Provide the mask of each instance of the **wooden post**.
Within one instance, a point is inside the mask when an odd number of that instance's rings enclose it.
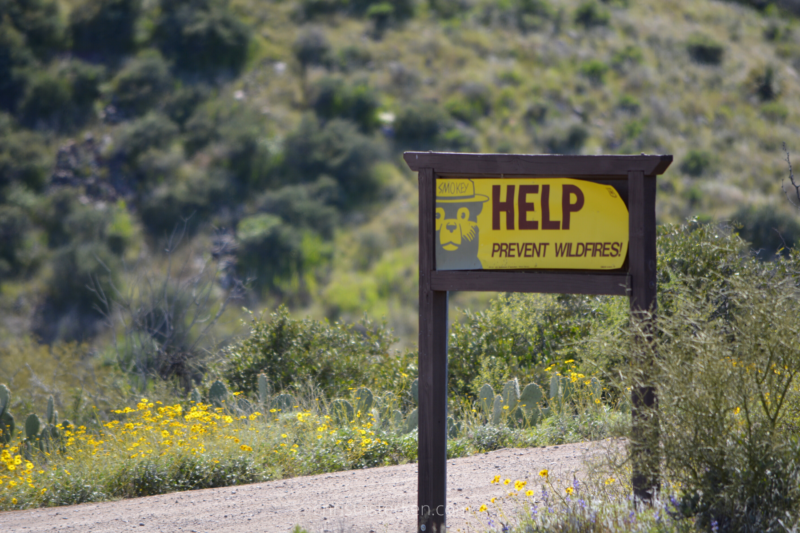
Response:
[[[629,195],[629,273],[631,277],[630,305],[633,320],[647,319],[644,325],[646,335],[644,342],[650,342],[651,321],[656,315],[656,229],[655,210],[656,180],[654,176],[645,176],[642,171],[630,171],[628,175]],[[643,386],[635,387],[631,390],[632,418],[632,444],[631,455],[633,471],[632,478],[634,497],[640,501],[651,502],[660,484],[658,449],[658,421],[656,415],[657,401],[656,392],[645,373]],[[635,352],[631,357],[645,357],[650,351],[644,348]],[[650,362],[643,361],[645,368]]]
[[[431,287],[432,274],[435,268],[434,246],[435,177],[433,169],[421,168],[419,173],[419,390],[418,463],[418,532],[445,532],[446,516],[447,414],[447,329],[448,293],[444,291],[434,291]]]

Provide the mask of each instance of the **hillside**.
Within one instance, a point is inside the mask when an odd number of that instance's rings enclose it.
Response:
[[[163,280],[168,270],[170,236],[175,234],[172,275],[189,282],[205,266],[211,268],[210,309],[217,309],[228,293],[246,281],[247,291],[234,307],[269,308],[282,301],[298,312],[344,320],[385,317],[405,345],[413,345],[416,328],[416,184],[399,155],[407,149],[537,153],[672,153],[677,161],[658,183],[658,221],[671,223],[692,216],[741,221],[743,234],[765,257],[800,238],[797,216],[781,193],[781,182],[788,174],[782,142],[795,154],[798,147],[800,36],[796,3],[695,1],[451,0],[287,0],[268,2],[249,0],[0,0],[0,341],[30,335],[44,341],[111,339],[99,309],[111,310],[102,293],[117,301],[142,293],[142,279]],[[214,334],[223,340],[234,331],[235,310]],[[455,303],[465,305],[478,297],[458,296]]]

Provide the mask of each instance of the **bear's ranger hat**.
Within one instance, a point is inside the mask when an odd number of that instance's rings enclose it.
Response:
[[[475,195],[475,188],[473,180],[469,179],[438,179],[436,182],[436,203],[482,203],[488,201],[490,197],[480,194]]]

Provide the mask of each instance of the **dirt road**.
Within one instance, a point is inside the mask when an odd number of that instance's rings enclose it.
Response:
[[[169,532],[201,533],[214,532],[246,533],[255,532],[289,532],[296,525],[302,525],[312,533],[367,532],[411,532],[415,530],[417,473],[416,464],[403,465],[319,475],[235,487],[184,492],[104,503],[0,513],[0,531],[7,533],[58,531],[111,533],[137,531],[142,533]],[[506,449],[448,461],[448,530],[453,531],[464,527],[470,515],[464,510],[468,506],[476,508],[493,496],[502,495],[508,488],[489,484],[493,477],[529,480],[533,487],[538,487],[538,471],[547,468],[553,476],[568,480],[584,474],[583,459],[603,453],[605,447],[601,444],[580,443],[542,448]]]

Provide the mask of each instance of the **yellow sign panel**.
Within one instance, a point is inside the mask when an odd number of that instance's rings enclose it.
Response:
[[[623,201],[612,186],[568,178],[472,179],[449,178],[436,180],[436,270],[517,269],[616,269],[622,267],[628,249],[628,211]]]

